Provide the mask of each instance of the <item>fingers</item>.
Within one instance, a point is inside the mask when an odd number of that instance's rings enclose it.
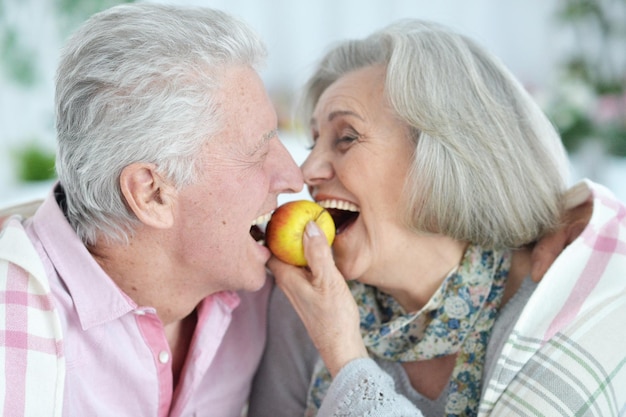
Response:
[[[568,238],[567,244],[571,243],[579,236],[589,223],[593,209],[593,200],[586,200],[586,201],[568,210],[565,217],[565,221],[569,226],[568,228],[567,226]]]
[[[320,296],[324,298],[325,294],[334,293],[338,286],[346,286],[345,280],[334,264],[332,253],[325,236],[316,224],[312,221],[307,224],[303,238],[304,253],[308,263],[308,268],[297,267],[287,264],[272,256],[267,265],[274,274],[276,283],[285,293],[289,299],[292,295],[301,298]]]
[[[286,294],[294,291],[299,292],[307,291],[307,287],[310,287],[310,272],[303,268],[294,266],[281,261],[273,255],[267,263],[268,268],[272,271],[276,283]]]
[[[335,265],[330,247],[325,236],[314,222],[309,222],[306,227],[303,242],[305,254],[309,267],[305,268],[288,265],[274,258],[267,263],[275,276],[277,285],[281,288],[300,317],[329,371],[334,375],[348,362],[358,357],[367,357],[367,351],[360,335],[358,309],[344,278]]]
[[[564,224],[560,229],[553,233],[542,238],[535,246],[531,255],[531,279],[536,282],[540,281],[551,265],[563,250],[567,246],[579,237],[588,224],[593,210],[593,201],[589,198],[578,198],[576,206],[568,208],[564,218]]]
[[[305,230],[305,234],[303,238],[304,254],[312,274],[313,284],[321,285],[326,280],[334,275],[339,274],[336,268],[332,255],[331,249],[325,236],[314,221],[309,221],[306,226]]]
[[[561,229],[556,232],[542,238],[534,247],[531,254],[531,279],[535,282],[539,282],[547,271],[551,265],[561,252],[567,243],[568,235],[566,229]]]
[[[321,289],[331,281],[339,276],[338,280],[343,283],[343,278],[337,270],[333,260],[332,253],[325,236],[313,220],[307,224],[303,238],[303,242],[305,257],[308,263],[308,268],[296,267],[285,263],[272,256],[267,265],[274,274],[278,286],[285,290],[284,286],[303,286],[305,283],[317,289]],[[306,291],[304,287],[300,287],[298,291]]]
[[[586,203],[590,203],[593,198],[591,191],[587,185],[583,182],[580,182],[569,188],[565,194],[565,209],[569,211],[570,210]]]

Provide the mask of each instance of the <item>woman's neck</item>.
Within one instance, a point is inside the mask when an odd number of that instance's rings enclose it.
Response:
[[[511,267],[510,268],[506,283],[503,296],[500,307],[504,306],[508,301],[517,291],[526,277],[530,275],[531,261],[530,255],[532,250],[528,248],[523,248],[512,251]]]
[[[423,307],[433,295],[450,272],[457,268],[462,259],[468,244],[440,235],[419,235],[413,234],[404,240],[403,244],[396,247],[389,262],[378,272],[369,273],[358,281],[377,287],[380,290],[390,295],[408,312],[417,311]]]

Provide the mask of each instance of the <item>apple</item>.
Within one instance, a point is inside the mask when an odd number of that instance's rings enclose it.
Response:
[[[327,239],[329,246],[333,243],[335,236],[335,225],[333,219],[326,209],[311,200],[294,200],[286,203],[278,207],[273,213],[266,227],[265,238],[266,245],[275,256],[284,262],[298,266],[306,266],[307,262],[304,255],[303,238],[306,224],[312,220],[320,227]]]

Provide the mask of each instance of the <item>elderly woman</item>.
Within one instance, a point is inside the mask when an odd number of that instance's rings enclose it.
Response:
[[[269,341],[251,398],[250,416],[404,416],[545,415],[619,415],[626,403],[626,208],[603,188],[586,181],[567,191],[567,159],[558,134],[520,84],[494,57],[465,37],[434,24],[416,20],[398,22],[363,40],[343,42],[328,53],[307,85],[305,105],[314,147],[301,168],[312,197],[333,214],[338,231],[331,253],[313,222],[308,225],[303,244],[310,268],[297,268],[272,259],[269,265],[281,290],[273,294],[269,323]],[[559,256],[538,285],[529,279],[531,245],[560,225],[567,199],[582,200],[594,198],[590,224]]]

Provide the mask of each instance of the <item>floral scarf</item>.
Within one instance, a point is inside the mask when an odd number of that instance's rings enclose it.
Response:
[[[449,382],[449,395],[446,401],[445,416],[476,416],[481,390],[481,381],[487,344],[501,300],[506,279],[510,268],[511,254],[508,250],[487,250],[471,244],[466,251],[460,265],[445,278],[442,284],[425,306],[418,312],[406,313],[392,297],[372,287],[354,281],[350,282],[351,290],[358,305],[361,319],[361,334],[371,357],[400,362],[424,360],[457,353],[456,363]],[[310,417],[315,415],[331,382],[331,377],[320,358],[314,369],[308,395],[305,416]]]

